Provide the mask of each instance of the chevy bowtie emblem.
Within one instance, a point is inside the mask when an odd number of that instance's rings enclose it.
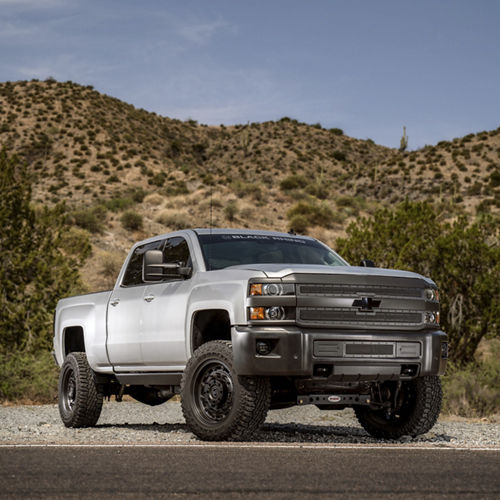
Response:
[[[373,308],[377,308],[380,306],[381,300],[372,299],[371,297],[362,297],[359,299],[355,299],[353,302],[352,306],[360,308],[362,310],[372,310]]]

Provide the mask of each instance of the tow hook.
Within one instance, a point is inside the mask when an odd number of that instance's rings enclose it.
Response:
[[[350,405],[369,405],[371,402],[369,395],[351,394],[330,395],[320,394],[313,394],[309,395],[302,395],[297,397],[297,405],[304,405],[310,404],[319,405],[337,405],[341,406]]]

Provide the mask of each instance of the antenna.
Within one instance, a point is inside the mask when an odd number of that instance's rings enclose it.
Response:
[[[213,206],[212,201],[212,197],[213,187],[211,184],[210,189],[210,220],[209,225],[210,231],[210,235],[212,235],[212,224],[213,226],[212,209]]]

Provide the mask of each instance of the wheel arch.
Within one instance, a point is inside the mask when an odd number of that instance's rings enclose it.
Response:
[[[84,330],[82,326],[70,326],[64,328],[62,337],[63,343],[62,347],[64,357],[66,357],[69,353],[74,352],[86,352]]]
[[[231,340],[231,322],[229,310],[222,308],[210,308],[195,311],[191,318],[190,338],[191,354],[202,345],[210,341],[217,340]]]

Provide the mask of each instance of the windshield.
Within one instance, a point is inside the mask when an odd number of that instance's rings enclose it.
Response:
[[[310,240],[285,236],[250,234],[235,234],[198,235],[205,260],[207,270],[215,270],[237,265],[264,263],[325,265],[332,266],[347,266],[346,262],[326,246],[315,240]]]

